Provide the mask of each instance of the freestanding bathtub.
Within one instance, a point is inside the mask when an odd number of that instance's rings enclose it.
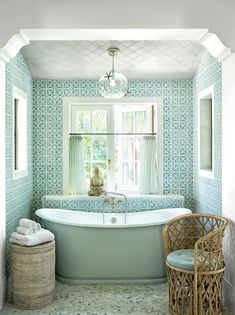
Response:
[[[56,271],[57,279],[64,282],[77,284],[82,283],[116,283],[128,282],[132,283],[141,282],[145,283],[152,282],[160,282],[165,280],[166,274],[162,238],[162,228],[165,223],[179,215],[191,213],[191,210],[183,208],[176,208],[138,212],[111,214],[113,213],[95,213],[69,210],[45,208],[36,211],[36,215],[44,220],[46,228],[55,234],[56,244]]]

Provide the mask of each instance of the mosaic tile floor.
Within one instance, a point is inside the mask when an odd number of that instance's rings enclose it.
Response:
[[[12,305],[8,303],[1,312],[1,315],[37,315],[118,315],[169,315],[167,308],[167,284],[153,285],[72,285],[57,283],[56,290],[56,298],[53,304],[40,310],[28,311],[15,309]],[[230,315],[227,312],[223,315]]]

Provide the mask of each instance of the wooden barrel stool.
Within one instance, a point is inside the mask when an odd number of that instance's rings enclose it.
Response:
[[[11,268],[11,298],[14,306],[21,309],[37,309],[42,308],[52,303],[54,299],[55,285],[55,242],[53,241],[39,245],[30,247],[15,244],[11,244],[12,261]]]

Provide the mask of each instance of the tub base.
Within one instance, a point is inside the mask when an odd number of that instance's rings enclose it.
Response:
[[[162,237],[162,229],[165,223],[181,214],[191,213],[189,209],[170,209],[154,210],[137,213],[117,213],[118,224],[111,224],[109,219],[112,214],[108,213],[98,213],[52,209],[43,209],[37,210],[36,214],[44,220],[47,229],[54,233],[56,242],[56,270],[57,278],[60,282],[79,284],[96,284],[159,283],[166,281],[166,268]]]
[[[167,277],[157,278],[147,279],[149,278],[143,279],[77,279],[67,278],[56,275],[56,280],[58,280],[58,281],[66,284],[83,285],[89,284],[93,285],[104,284],[151,284],[158,284],[167,282]]]

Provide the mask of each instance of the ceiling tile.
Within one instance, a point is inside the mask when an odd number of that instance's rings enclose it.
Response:
[[[22,52],[34,80],[35,79],[99,79],[103,73],[111,70],[111,58],[107,52],[107,48],[114,46],[120,48],[120,53],[115,59],[115,69],[120,72],[126,75],[128,79],[188,79],[193,77],[198,66],[205,48],[196,42],[190,41],[32,41],[30,45],[23,47]]]

